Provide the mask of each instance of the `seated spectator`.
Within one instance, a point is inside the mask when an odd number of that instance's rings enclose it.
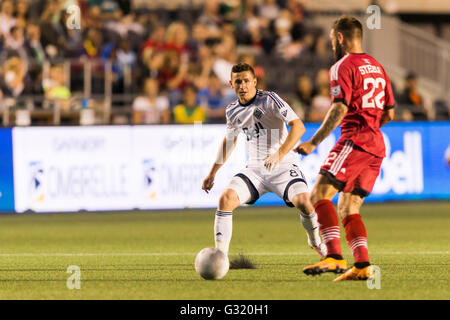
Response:
[[[158,77],[161,86],[168,90],[167,92],[169,99],[171,107],[172,107],[180,103],[183,89],[188,83],[189,71],[189,65],[187,61],[180,61],[180,57],[176,51],[171,50],[164,53],[164,61],[161,68],[158,73]]]
[[[434,102],[434,107],[435,115],[434,120],[441,121],[446,121],[450,120],[450,113],[449,108],[445,100],[444,100],[439,99]]]
[[[175,107],[173,113],[174,122],[178,124],[194,124],[195,122],[199,122],[204,123],[206,120],[206,114],[204,108],[198,105],[197,104],[197,90],[193,85],[189,85],[184,88],[183,94],[183,102]]]
[[[26,95],[38,95],[42,93],[42,90],[40,90],[33,85],[32,81],[26,80],[26,71],[24,62],[19,57],[15,56],[8,59],[3,66],[3,76],[0,82],[0,95],[9,107],[24,108],[29,106],[27,101],[17,99]],[[30,105],[33,105],[32,101]]]
[[[304,22],[304,18],[305,14],[304,5],[303,1],[295,0],[287,0],[286,6],[289,11],[292,15],[292,20],[293,24],[291,32],[294,39],[300,39],[304,38],[306,34],[306,30]]]
[[[405,88],[402,94],[400,95],[398,103],[402,105],[401,108],[405,109],[411,113],[414,121],[428,120],[429,117],[422,98],[417,89],[418,85],[417,76],[412,72],[410,72],[405,79],[406,83]]]
[[[85,40],[83,43],[83,55],[85,55],[90,58],[96,58],[100,57],[101,48],[102,40],[102,36],[99,30],[97,29],[92,28],[87,31]]]
[[[280,8],[276,0],[264,0],[262,4],[259,7],[259,15],[263,18],[268,20],[271,21],[275,20],[278,16],[280,11]]]
[[[29,18],[28,5],[28,1],[24,0],[18,0],[16,4],[15,18],[18,23],[25,26],[27,21]]]
[[[5,40],[9,37],[11,28],[16,25],[16,20],[13,16],[14,8],[14,4],[12,0],[5,0],[1,2],[0,13],[0,37],[3,37]]]
[[[8,57],[15,56],[19,56],[21,60],[25,63],[25,67],[27,70],[28,60],[27,52],[25,48],[25,40],[23,27],[15,26],[10,29],[10,36],[6,39],[5,43],[5,47]]]
[[[311,108],[308,114],[308,120],[311,122],[322,122],[324,119],[330,107],[331,103],[330,95],[328,86],[321,86],[318,90],[318,94],[312,99]]]
[[[163,26],[157,26],[150,34],[150,35],[146,41],[142,44],[141,49],[141,51],[142,55],[145,50],[148,50],[149,53],[153,53],[153,51],[163,51],[167,50],[167,48],[165,42],[166,32],[166,28]]]
[[[70,103],[71,93],[69,89],[65,85],[64,73],[64,69],[62,65],[57,65],[50,68],[49,74],[49,78],[44,80],[44,90],[46,99],[51,100],[53,104],[55,101],[59,101],[61,110],[66,111],[70,110]]]
[[[323,69],[319,69],[316,75],[315,79],[313,95],[314,95],[318,94],[321,87],[325,86],[329,86],[329,73],[328,69],[322,68]]]
[[[332,52],[329,47],[329,41],[325,36],[321,34],[315,39],[314,48],[314,52],[315,56],[318,61],[318,63],[319,67],[323,68],[327,68],[333,64],[333,56]]]
[[[198,19],[197,23],[198,22],[206,26],[208,30],[208,35],[211,37],[216,37],[220,36],[220,27],[222,23],[222,18],[220,15],[220,0],[210,0],[204,2],[203,12]]]
[[[313,94],[313,85],[311,79],[307,76],[300,76],[297,81],[297,88],[296,90],[297,100],[301,106],[305,111],[308,114],[312,104]],[[307,122],[310,119],[306,119]]]
[[[254,55],[250,53],[245,53],[240,56],[239,61],[241,63],[246,63],[252,66],[255,72],[255,76],[258,80],[264,78],[265,76],[265,72],[264,68],[256,63],[256,60]]]
[[[101,9],[98,5],[89,5],[84,22],[85,29],[86,28],[92,28],[101,29],[103,26],[103,19]]]
[[[208,119],[208,123],[212,123],[214,124],[221,123],[225,123],[225,114],[226,98],[221,81],[214,73],[211,73],[209,80],[208,87],[205,88],[199,91],[198,94],[201,105],[207,106],[206,112]]]
[[[120,40],[118,48],[116,53],[118,62],[122,69],[126,65],[130,66],[131,67],[135,67],[136,61],[136,55],[131,49],[130,43],[126,38]]]
[[[292,51],[287,49],[293,44],[293,39],[291,34],[292,22],[292,17],[289,11],[283,10],[280,14],[278,18],[274,21],[276,35],[277,37],[275,45],[276,54],[284,59],[289,60],[292,56]]]
[[[133,124],[168,124],[170,120],[169,99],[164,95],[160,95],[159,88],[159,84],[156,79],[148,78],[144,81],[144,86],[142,94],[134,99],[132,107],[133,111]]]
[[[236,43],[234,37],[230,35],[226,35],[222,37],[221,42],[215,45],[213,51],[216,56],[213,66],[213,70],[225,86],[229,83],[230,78],[231,70],[237,59],[236,54]]]
[[[26,37],[25,48],[27,52],[29,60],[32,60],[31,64],[37,65],[41,67],[43,65],[45,57],[45,52],[40,40],[41,34],[40,26],[36,23],[28,23],[26,30]]]
[[[166,34],[166,46],[167,50],[173,50],[177,52],[180,56],[180,60],[186,61],[189,59],[190,49],[187,42],[188,38],[188,31],[186,25],[182,23],[178,22],[173,22],[168,26]]]

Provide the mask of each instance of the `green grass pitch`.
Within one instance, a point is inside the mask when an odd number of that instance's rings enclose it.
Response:
[[[214,245],[213,236],[214,210],[191,210],[113,213],[43,214],[0,215],[0,299],[206,299],[210,300],[237,299],[284,299],[450,299],[450,202],[411,202],[405,203],[365,204],[361,213],[369,235],[369,251],[372,263],[381,269],[381,289],[369,289],[365,281],[352,281],[333,283],[334,273],[309,278],[300,271],[304,266],[318,261],[318,255],[306,245],[306,235],[301,226],[296,210],[282,207],[242,208],[235,211],[230,255],[245,254],[258,266],[252,270],[230,270],[223,280],[209,281],[201,279],[195,272],[193,263],[196,253],[205,247]],[[81,289],[69,290],[66,285],[69,265],[79,265],[81,273]],[[344,255],[352,265],[353,260],[342,232],[341,240]]]

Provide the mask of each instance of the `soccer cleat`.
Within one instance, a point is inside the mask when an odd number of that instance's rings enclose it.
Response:
[[[328,257],[316,264],[308,266],[303,269],[303,272],[307,275],[319,275],[326,272],[342,273],[346,271],[347,269],[347,264],[346,260],[342,259],[343,260],[339,260],[329,257]]]
[[[354,266],[348,270],[343,274],[333,280],[334,282],[344,280],[366,280],[374,276],[374,270],[372,265],[366,267],[361,269],[357,268]]]

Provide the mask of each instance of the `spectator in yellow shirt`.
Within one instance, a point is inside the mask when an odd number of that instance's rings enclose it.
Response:
[[[196,122],[200,122],[204,123],[206,120],[206,116],[204,108],[197,104],[197,90],[194,85],[189,85],[184,88],[183,93],[183,99],[182,103],[176,106],[173,111],[174,122],[178,124],[193,124]]]

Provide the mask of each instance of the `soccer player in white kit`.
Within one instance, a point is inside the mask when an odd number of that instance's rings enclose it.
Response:
[[[297,208],[300,212],[301,222],[307,233],[309,245],[317,251],[322,257],[326,256],[326,246],[322,243],[319,233],[317,217],[314,208],[310,202],[306,180],[300,169],[298,157],[292,150],[305,131],[304,125],[288,104],[275,93],[256,89],[257,81],[252,67],[244,62],[233,66],[230,83],[239,98],[226,107],[227,132],[218,153],[216,160],[202,185],[202,189],[208,193],[213,186],[216,173],[229,157],[236,144],[238,133],[243,132],[246,137],[246,144],[249,157],[247,165],[241,172],[234,176],[228,186],[220,197],[214,223],[215,245],[227,255],[232,234],[232,212],[242,204],[252,204],[262,195],[267,192],[273,192],[283,199],[288,206]],[[286,124],[290,127],[289,133]]]

